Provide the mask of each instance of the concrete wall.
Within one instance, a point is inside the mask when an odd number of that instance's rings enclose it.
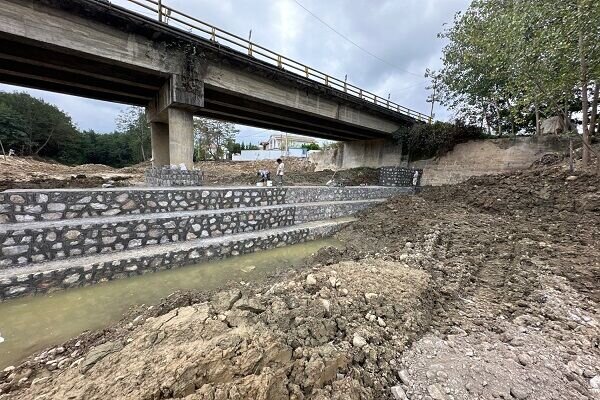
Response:
[[[529,168],[533,162],[545,154],[558,152],[562,153],[568,151],[568,140],[553,136],[551,137],[524,137],[473,141],[457,145],[452,151],[441,157],[413,162],[410,167],[423,169],[422,185],[437,185],[458,183],[464,181],[473,176],[495,174]]]
[[[293,149],[289,149],[289,152],[285,152],[287,151],[282,149],[262,150],[242,150],[240,154],[235,154],[231,157],[233,161],[243,161],[266,160],[275,160],[279,158],[286,157],[290,157],[305,158],[307,155],[307,151],[300,149],[295,148]]]
[[[401,146],[396,145],[393,141],[385,139],[355,141],[339,142],[331,148],[318,152],[313,152],[309,154],[309,160],[316,164],[316,171],[328,170],[347,169],[361,167],[365,167],[378,168],[384,166],[398,166],[402,165],[401,154]]]
[[[383,140],[340,142],[337,146],[318,153],[311,154],[308,159],[316,165],[316,170],[333,169],[346,169],[358,167],[370,167],[377,168],[387,166],[402,166],[424,170],[421,185],[436,185],[457,183],[465,180],[472,176],[500,173],[530,167],[535,160],[548,153],[568,152],[568,139],[554,136],[543,137],[525,137],[493,139],[473,141],[457,145],[452,151],[440,157],[412,162],[408,165],[407,161],[401,158],[401,148]]]

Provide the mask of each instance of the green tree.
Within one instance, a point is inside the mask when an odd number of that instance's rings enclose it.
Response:
[[[440,98],[444,104],[454,110],[458,116],[494,129],[498,136],[508,129],[514,133],[522,129],[539,132],[539,123],[541,116],[560,115],[569,120],[574,101],[579,101],[579,106],[574,109],[584,113],[584,141],[589,142],[590,125],[595,125],[594,99],[600,76],[600,47],[599,38],[600,2],[593,0],[474,0],[468,10],[455,16],[454,24],[440,36],[450,41],[443,51],[443,68],[440,72]],[[590,92],[593,93],[591,116],[588,120]]]
[[[306,143],[301,146],[303,149],[310,150],[319,150],[321,149],[319,145],[316,143],[312,143],[306,144]]]
[[[117,118],[117,127],[119,131],[130,138],[129,146],[132,147],[132,152],[134,155],[134,162],[146,161],[151,153],[151,133],[149,124],[146,119],[144,108],[132,106],[121,111]]]
[[[223,159],[225,152],[229,146],[233,146],[235,135],[240,131],[236,129],[235,124],[206,118],[194,118],[194,130],[195,156],[197,160],[219,160]]]
[[[2,105],[5,123],[12,118],[12,122],[8,121],[9,127],[3,131],[8,135],[6,141],[18,152],[23,155],[52,157],[59,161],[71,164],[81,162],[82,158],[76,148],[79,141],[79,133],[69,116],[55,106],[33,97],[26,93],[12,93],[0,92],[0,104]],[[7,113],[12,113],[13,117],[9,117]],[[16,123],[19,129],[13,129]]]
[[[14,147],[26,139],[26,135],[24,131],[24,122],[21,116],[17,113],[6,103],[0,103],[0,148],[3,154],[6,155],[6,150]]]

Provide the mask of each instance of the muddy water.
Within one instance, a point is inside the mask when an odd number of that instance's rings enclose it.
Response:
[[[179,289],[209,290],[218,288],[230,280],[239,281],[259,280],[265,277],[277,267],[294,265],[322,247],[340,244],[333,239],[324,239],[250,254],[212,262],[119,280],[54,293],[49,295],[23,298],[0,303],[0,335],[4,338],[4,342],[0,343],[0,369],[17,362],[34,352],[43,348],[61,343],[87,330],[97,329],[108,325],[118,320],[130,306],[142,304],[151,304]]]

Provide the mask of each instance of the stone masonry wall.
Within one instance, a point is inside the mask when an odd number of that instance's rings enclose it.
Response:
[[[227,208],[265,206],[284,203],[285,189],[271,188],[262,190],[254,189],[218,189],[204,190],[199,188],[177,189],[142,189],[130,188],[126,189],[56,190],[52,191],[11,191],[0,193],[0,223],[42,221],[136,214],[173,212],[178,211],[213,210]]]
[[[379,170],[379,184],[383,186],[393,186],[404,187],[411,186],[419,186],[423,173],[423,169],[414,169],[401,167],[389,166],[387,167],[381,167]],[[419,175],[417,180],[416,185],[413,185],[413,182],[415,171],[419,171]]]
[[[174,169],[170,167],[165,167],[159,168],[153,167],[145,170],[145,181],[150,186],[166,187],[179,186],[202,186],[204,177],[203,171],[197,170],[186,170]]]
[[[336,187],[238,188],[234,189],[212,188],[191,188],[149,189],[129,188],[125,189],[37,190],[9,191],[0,193],[0,224],[7,223],[86,218],[92,217],[173,212],[178,211],[213,210],[219,209],[249,207],[310,202],[385,198],[402,193],[412,193],[412,188],[368,187]]]
[[[321,203],[275,206],[263,208],[231,209],[190,213],[167,213],[148,216],[130,216],[70,221],[60,221],[50,224],[42,222],[28,224],[26,228],[19,224],[10,224],[0,225],[0,251],[2,255],[0,262],[0,270],[20,265],[84,255],[100,254],[138,248],[144,246],[227,235],[243,232],[270,229],[318,220],[348,216],[374,204],[370,202],[356,202],[334,203]]]
[[[63,289],[81,286],[85,286],[100,282],[185,266],[236,255],[314,240],[329,236],[339,229],[341,225],[331,225],[317,228],[308,228],[292,230],[286,232],[266,233],[257,237],[234,240],[225,240],[202,247],[188,248],[183,247],[163,254],[136,257],[120,261],[116,264],[112,262],[102,262],[77,264],[77,259],[74,259],[74,264],[71,268],[0,278],[0,301],[31,294],[41,294],[59,288]]]

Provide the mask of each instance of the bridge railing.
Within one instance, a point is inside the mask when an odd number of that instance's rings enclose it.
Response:
[[[310,67],[305,64],[286,57],[248,40],[178,11],[163,4],[162,0],[127,0],[131,3],[150,11],[156,15],[158,21],[173,26],[178,27],[217,43],[227,43],[235,50],[241,49],[245,53],[255,58],[260,59],[278,67],[333,88],[366,101],[390,110],[407,115],[422,122],[431,123],[431,117],[408,108],[351,84]]]

